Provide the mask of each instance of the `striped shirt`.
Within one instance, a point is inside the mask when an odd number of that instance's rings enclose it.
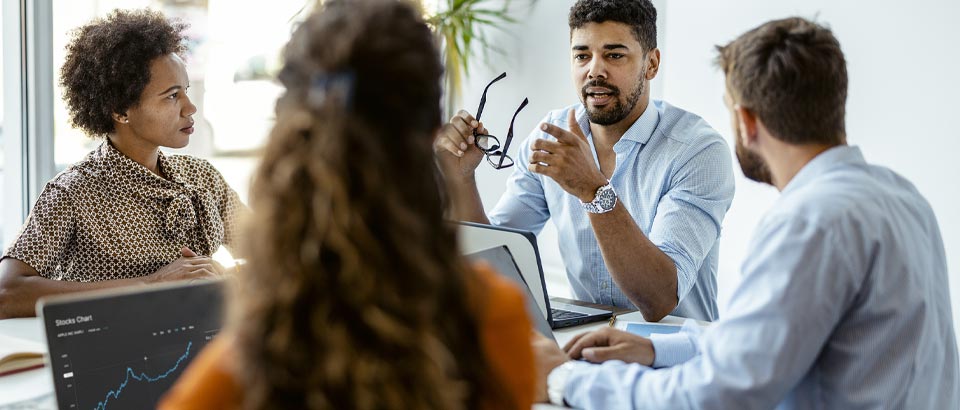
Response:
[[[958,353],[952,318],[944,246],[932,208],[911,183],[888,169],[867,164],[858,148],[840,145],[815,157],[790,181],[769,213],[759,222],[742,267],[743,281],[733,295],[725,317],[699,333],[687,325],[680,334],[654,337],[655,367],[673,366],[655,371],[641,365],[612,361],[599,365],[576,363],[567,380],[563,396],[573,407],[587,409],[703,408],[770,409],[864,409],[885,408],[938,409],[957,408],[960,398]]]
[[[618,206],[625,206],[642,232],[676,264],[679,304],[671,314],[710,321],[717,319],[716,292],[716,273],[718,261],[718,242],[723,218],[733,199],[734,181],[729,148],[721,136],[699,117],[660,101],[651,101],[646,110],[613,147],[617,162],[610,182],[619,196]],[[569,281],[577,298],[586,301],[629,308],[636,308],[613,281],[604,261],[588,216],[577,197],[567,193],[551,178],[531,172],[524,166],[516,166],[508,181],[506,192],[488,216],[492,224],[539,232],[548,220],[552,220],[557,229],[560,248]],[[576,110],[576,118],[589,143],[599,169],[599,164],[585,109],[581,103],[564,109],[550,112],[543,121],[566,129],[568,110]],[[531,154],[530,144],[538,138],[555,139],[536,128],[519,149],[518,162],[525,163]]]

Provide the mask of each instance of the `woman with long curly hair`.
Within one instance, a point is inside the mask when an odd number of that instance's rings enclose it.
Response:
[[[189,80],[181,54],[186,52],[183,23],[166,19],[160,12],[146,10],[118,10],[74,30],[59,77],[72,124],[92,138],[103,140],[99,147],[47,183],[17,237],[0,259],[0,317],[32,316],[37,299],[47,295],[185,279],[219,277],[224,270],[209,257],[223,245],[235,252],[238,220],[247,209],[217,171],[205,160],[185,155],[165,155],[159,148],[183,148],[189,142],[197,109],[188,96]]]
[[[248,262],[230,304],[231,318],[221,335],[199,356],[161,405],[162,409],[270,408],[311,409],[530,409],[535,383],[530,329],[519,290],[486,267],[469,265],[459,253],[455,229],[443,220],[445,191],[433,158],[432,143],[439,127],[442,68],[431,32],[411,6],[399,0],[333,1],[328,1],[297,29],[285,50],[285,64],[278,78],[286,88],[276,107],[277,118],[251,188],[251,204],[255,214],[246,233]]]

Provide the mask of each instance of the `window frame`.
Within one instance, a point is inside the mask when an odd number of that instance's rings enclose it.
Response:
[[[3,47],[2,56],[4,67],[4,146],[5,166],[3,174],[5,191],[3,212],[2,239],[4,247],[14,239],[34,202],[44,186],[56,173],[53,152],[53,80],[52,53],[52,0],[3,1]],[[10,193],[15,199],[9,201]]]

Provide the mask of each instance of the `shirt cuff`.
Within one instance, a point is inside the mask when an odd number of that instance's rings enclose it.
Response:
[[[547,380],[547,389],[550,402],[555,405],[562,406],[566,406],[564,398],[566,389],[570,374],[579,368],[589,367],[590,363],[570,360],[554,368],[549,374]]]
[[[654,359],[652,368],[670,367],[685,362],[694,357],[697,353],[697,347],[689,334],[682,332],[670,334],[651,334],[650,339],[653,345],[654,351]]]

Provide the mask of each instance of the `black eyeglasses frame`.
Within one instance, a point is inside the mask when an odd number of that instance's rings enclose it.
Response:
[[[488,163],[496,170],[512,167],[514,165],[514,161],[507,153],[512,140],[515,120],[520,111],[529,103],[528,98],[525,98],[515,112],[511,120],[502,150],[499,139],[493,135],[485,134],[479,134],[476,128],[473,130],[474,140],[474,145],[484,153]],[[486,95],[490,86],[506,77],[506,71],[492,80],[485,86],[475,118],[479,123],[486,101]]]

